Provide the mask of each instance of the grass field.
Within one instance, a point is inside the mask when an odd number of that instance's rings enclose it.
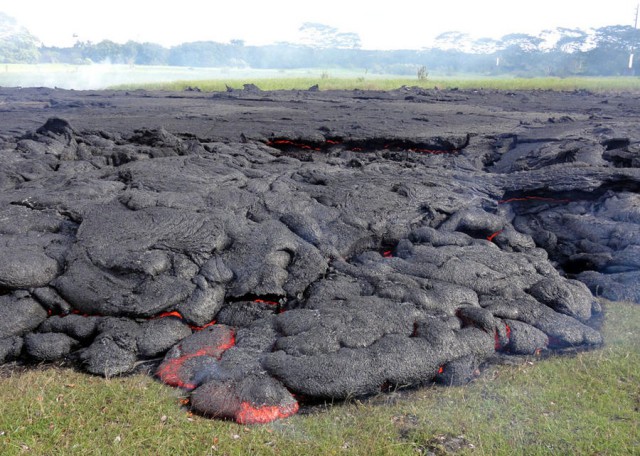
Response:
[[[112,86],[112,88],[124,90],[138,89],[180,91],[190,87],[196,87],[204,91],[225,91],[227,86],[240,90],[246,82],[254,84],[263,90],[305,90],[316,84],[320,90],[391,90],[406,86],[413,86],[429,89],[436,87],[443,90],[451,89],[518,90],[554,90],[563,91],[586,90],[597,92],[610,91],[640,91],[640,78],[521,78],[487,77],[462,78],[448,77],[420,80],[416,78],[386,77],[373,78],[357,77],[328,77],[245,78],[239,79],[179,80],[175,81],[138,84],[123,84]]]
[[[607,302],[604,330],[606,346],[599,350],[543,360],[533,358],[518,360],[514,365],[490,368],[475,382],[465,387],[434,387],[380,396],[367,401],[313,408],[312,413],[265,425],[250,427],[193,416],[181,405],[180,391],[161,385],[150,377],[139,375],[121,378],[103,379],[61,368],[43,368],[12,373],[6,366],[0,372],[0,454],[75,455],[101,454],[206,455],[211,454],[324,455],[343,454],[366,455],[467,454],[492,455],[561,455],[578,454],[623,455],[640,454],[640,305]]]
[[[266,70],[227,68],[202,68],[155,66],[141,66],[94,64],[90,65],[42,64],[35,65],[16,64],[0,65],[0,86],[9,87],[19,86],[24,87],[42,86],[72,89],[96,89],[113,88],[127,90],[142,88],[150,90],[182,90],[188,87],[197,87],[204,91],[225,91],[227,85],[234,88],[242,88],[243,84],[252,83],[265,90],[292,89],[304,90],[316,84],[323,90],[339,89],[388,90],[406,86],[470,89],[528,90],[542,89],[547,90],[635,91],[640,91],[640,77],[525,78],[503,77],[490,77],[478,75],[452,76],[432,75],[427,80],[420,80],[415,76],[409,77],[387,74],[372,74],[362,70],[320,69]]]

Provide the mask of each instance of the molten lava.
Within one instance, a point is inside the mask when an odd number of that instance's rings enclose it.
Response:
[[[212,321],[201,326],[189,325],[190,328],[195,331],[199,331],[216,324],[216,320],[212,320]]]
[[[84,313],[76,309],[72,309],[70,312],[70,313],[75,315],[79,315],[83,317],[97,316],[101,316],[103,315],[97,314],[93,314],[93,315],[86,313]]]
[[[189,390],[195,389],[197,385],[193,383],[184,382],[181,377],[181,371],[184,363],[190,359],[202,356],[208,356],[210,352],[208,348],[204,348],[196,352],[187,354],[178,358],[173,359],[168,362],[161,365],[157,372],[157,376],[166,384],[171,386],[178,387]]]
[[[289,140],[283,139],[274,139],[276,140],[271,140],[266,143],[268,146],[275,147],[280,149],[286,147],[290,147],[299,149],[304,150],[308,150],[321,151],[321,147],[314,146],[301,142],[297,142]]]
[[[254,299],[253,302],[257,303],[261,303],[274,306],[278,306],[279,304],[278,302],[274,301],[266,300],[258,298],[256,299]]]
[[[232,331],[228,338],[216,346],[208,346],[191,353],[186,353],[179,357],[166,360],[159,367],[156,374],[164,383],[171,386],[183,388],[189,390],[195,389],[198,385],[185,380],[183,369],[187,361],[199,357],[205,356],[219,359],[224,352],[235,345],[235,335]]]
[[[495,238],[496,237],[504,231],[504,230],[501,229],[493,233],[485,238],[492,243]]]
[[[495,347],[495,351],[499,351],[505,348],[509,343],[511,335],[511,329],[509,325],[505,323],[506,335],[506,343],[504,344],[501,343],[500,336],[498,330],[496,329],[494,333]]]
[[[153,317],[150,318],[152,319],[156,319],[170,317],[175,317],[182,320],[184,318],[183,317],[179,312],[175,311],[170,311],[172,312],[163,312]]]
[[[515,202],[539,201],[543,202],[562,203],[568,203],[572,201],[569,199],[560,199],[547,197],[533,196],[526,196],[524,197],[516,197],[498,201],[498,204],[505,204]]]
[[[172,317],[177,318],[184,321],[184,317],[177,311],[170,311],[168,312],[163,312],[157,315],[150,318],[151,319],[156,319]],[[191,325],[192,324],[187,325],[194,331],[199,331],[203,329],[216,324],[216,320],[212,320],[212,321],[201,326]]]
[[[295,414],[299,408],[299,404],[296,402],[286,405],[255,407],[246,401],[241,403],[240,408],[235,417],[236,421],[240,424],[261,424],[268,423],[275,420],[285,418]]]
[[[430,154],[434,155],[456,153],[460,151],[457,149],[436,149],[426,148],[414,143],[398,140],[392,141],[381,145],[379,140],[375,140],[367,142],[359,141],[344,142],[337,139],[328,139],[323,142],[315,142],[300,140],[293,140],[281,138],[266,141],[266,145],[282,150],[290,150],[295,149],[303,151],[328,151],[332,146],[342,145],[347,150],[354,152],[362,152],[366,150],[377,150],[381,148],[384,150],[399,151],[407,151],[415,153]]]

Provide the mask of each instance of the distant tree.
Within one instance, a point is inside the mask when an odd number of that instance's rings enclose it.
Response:
[[[305,22],[299,29],[302,35],[302,40],[303,44],[316,48],[333,49],[359,49],[361,46],[360,36],[356,33],[350,32],[341,32],[336,28],[328,25],[317,23]]]
[[[640,50],[640,31],[630,26],[618,26],[607,26],[596,29],[593,39],[594,43],[594,47],[585,53],[586,59],[587,70],[589,74],[615,75],[628,74],[628,62],[629,56],[633,49]],[[637,66],[638,60],[633,65]]]
[[[417,76],[420,81],[426,81],[428,78],[428,72],[426,66],[423,65],[419,67],[417,71]]]
[[[555,41],[547,51],[544,59],[544,63],[546,67],[546,74],[561,77],[583,75],[586,68],[585,64],[586,62],[585,53],[589,48],[594,47],[589,32],[579,29],[559,28],[549,32],[549,35],[555,37]]]
[[[594,39],[596,48],[597,47],[622,51],[627,51],[631,48],[640,46],[640,31],[631,26],[626,26],[616,25],[614,26],[607,26],[596,29]]]
[[[463,51],[470,47],[473,40],[469,34],[458,31],[447,31],[436,36],[434,44],[435,48],[446,51],[450,50]]]
[[[137,43],[137,50],[135,58],[135,63],[139,65],[166,65],[168,62],[169,50],[158,44],[146,42],[141,44]]]
[[[590,35],[586,31],[579,29],[559,28],[555,30],[559,36],[554,46],[554,50],[565,53],[574,53],[586,51],[590,45],[589,40]]]
[[[499,50],[501,46],[501,41],[491,38],[480,38],[472,41],[469,51],[475,54],[492,54]]]
[[[15,19],[5,14],[0,12],[0,63],[37,63],[39,56],[39,49],[38,51],[39,41],[27,29],[19,25]]]
[[[95,63],[125,63],[125,59],[123,55],[123,46],[110,40],[103,40],[96,44],[87,46],[84,51],[84,56]]]
[[[519,33],[514,33],[503,36],[500,40],[500,46],[504,49],[510,49],[516,51],[516,50],[523,53],[532,53],[540,50],[539,46],[543,41],[542,37]]]
[[[544,41],[541,37],[517,33],[503,36],[500,40],[500,51],[498,55],[501,61],[500,68],[505,71],[521,76],[531,76],[542,72],[540,62],[543,58],[540,46]]]
[[[168,61],[169,65],[203,67],[213,67],[226,66],[228,62],[227,48],[230,46],[221,43],[210,41],[198,41],[183,44],[173,47],[169,50]]]

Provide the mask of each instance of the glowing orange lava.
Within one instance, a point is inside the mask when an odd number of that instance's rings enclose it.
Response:
[[[299,405],[296,401],[291,404],[276,406],[267,406],[255,407],[246,401],[241,403],[240,408],[235,417],[237,422],[240,424],[263,424],[271,422],[275,420],[288,417],[296,413],[299,409]]]
[[[157,315],[150,318],[151,319],[156,319],[172,317],[177,318],[184,321],[184,317],[177,311],[170,311],[168,312],[163,312]],[[216,320],[212,320],[212,321],[201,326],[193,325],[188,325],[191,329],[195,331],[199,331],[203,329],[216,324]]]
[[[212,320],[212,321],[202,326],[189,325],[190,328],[195,331],[199,331],[216,324],[216,320]]]
[[[181,370],[185,362],[196,357],[208,355],[208,348],[203,348],[193,353],[187,354],[181,357],[170,360],[164,363],[157,371],[157,375],[165,384],[190,390],[196,388],[197,384],[184,382],[181,378]]]
[[[557,203],[568,203],[572,201],[569,199],[559,199],[547,197],[533,196],[526,196],[524,197],[519,197],[511,198],[504,200],[499,200],[497,204],[504,204],[513,202],[532,201],[552,202]]]
[[[258,303],[262,303],[274,306],[278,306],[279,304],[278,302],[261,299],[257,298],[258,299],[254,299],[253,302]]]
[[[507,342],[503,345],[501,343],[499,334],[497,330],[494,333],[495,346],[495,350],[498,351],[502,349],[508,345],[510,340],[511,334],[511,329],[509,325],[505,323],[506,335]]]
[[[304,150],[310,150],[318,151],[322,150],[318,147],[314,147],[307,144],[288,140],[280,139],[275,140],[267,141],[266,145],[273,146],[289,146],[297,148]]]
[[[159,368],[156,374],[165,384],[190,390],[196,388],[197,384],[184,381],[182,377],[182,369],[186,361],[197,357],[204,356],[214,357],[219,360],[224,352],[235,345],[235,335],[232,333],[227,341],[223,342],[217,346],[210,346],[202,348],[192,353],[188,353],[175,359],[165,360]]]
[[[79,315],[83,317],[97,316],[101,316],[100,314],[96,314],[92,315],[87,313],[84,313],[76,309],[72,309],[70,312],[70,313],[75,315]]]
[[[172,312],[163,312],[153,317],[152,318],[152,319],[156,319],[170,317],[176,317],[180,319],[183,319],[183,317],[179,312],[175,311],[170,311]]]
[[[501,229],[501,230],[495,232],[488,236],[487,235],[487,240],[491,242],[493,242],[493,241],[495,238],[496,237],[504,231],[504,230]]]

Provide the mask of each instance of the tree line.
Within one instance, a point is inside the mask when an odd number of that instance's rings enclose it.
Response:
[[[155,43],[129,41],[122,44],[107,40],[96,43],[88,42],[76,42],[72,47],[49,47],[40,45],[35,37],[0,13],[0,63],[57,63],[80,64],[100,63],[202,67],[241,67],[261,69],[338,68],[403,75],[415,75],[417,70],[426,68],[431,72],[442,74],[469,73],[491,75],[542,76],[598,76],[631,75],[640,63],[640,31],[630,26],[608,26],[588,31],[560,28],[537,35],[511,34],[496,40],[487,38],[473,39],[461,32],[447,32],[438,37],[433,48],[414,50],[361,50],[358,34],[339,33],[336,29],[320,24],[307,24],[303,25],[315,38],[309,43],[281,43],[259,46],[246,45],[242,40],[233,40],[228,43],[209,41],[190,42],[167,48]]]

